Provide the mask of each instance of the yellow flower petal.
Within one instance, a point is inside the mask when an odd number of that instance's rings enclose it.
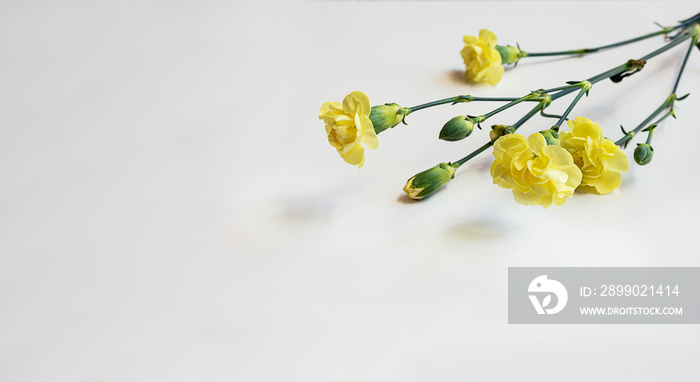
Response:
[[[625,152],[621,151],[611,140],[607,139],[604,143],[604,147],[608,150],[613,151],[613,155],[608,158],[606,162],[608,170],[611,170],[623,172],[627,172],[629,169],[629,161],[627,156]]]
[[[364,149],[361,145],[357,145],[353,149],[341,154],[342,158],[348,163],[352,165],[357,165],[361,168],[362,167],[361,163],[363,162],[364,158]]]
[[[573,159],[571,155],[566,150],[559,146],[550,145],[542,148],[541,151],[542,155],[546,156],[550,161],[550,165],[554,167],[564,167],[568,166],[573,165]]]
[[[500,137],[494,144],[494,156],[496,160],[492,163],[491,172],[494,182],[501,187],[512,190],[516,202],[527,205],[539,205],[546,208],[553,203],[559,205],[563,203],[566,196],[572,197],[574,189],[578,186],[581,180],[581,172],[575,164],[569,152],[559,146],[547,146],[545,138],[538,132],[526,139],[518,134],[511,134]]]
[[[357,112],[360,103],[354,94],[356,92],[352,92],[345,97],[342,103],[343,111],[344,114],[350,116],[354,116]]]
[[[497,40],[497,36],[492,32],[486,29],[481,29],[479,32],[479,39],[487,44],[492,48],[495,47]]]
[[[369,116],[371,109],[370,102],[368,96],[361,92],[357,91],[354,91],[350,94],[354,97],[358,104],[358,108],[357,113],[363,115]]]
[[[470,45],[478,42],[479,41],[477,37],[468,35],[463,37],[463,42]]]
[[[371,150],[375,150],[378,146],[378,138],[371,121],[368,116],[364,115],[357,115],[356,119],[359,123],[358,126],[361,126],[362,136],[362,142]]]
[[[497,40],[496,35],[492,32],[482,28],[479,33],[479,37],[469,36],[464,36],[462,41],[466,44],[460,52],[465,64],[465,78],[471,81],[478,82],[485,81],[494,85],[498,83],[502,77],[504,70],[501,56],[495,48]]]
[[[352,165],[357,165],[360,169],[364,163],[364,144],[371,150],[378,148],[378,139],[369,115],[371,111],[371,105],[368,97],[363,92],[355,91],[346,96],[342,103],[334,102],[327,102],[322,105],[319,114],[319,119],[324,120],[328,140],[346,162]]]
[[[580,168],[582,175],[580,186],[593,186],[599,194],[609,193],[621,184],[621,172],[626,172],[629,167],[629,161],[627,155],[611,141],[604,137],[602,129],[598,124],[584,117],[577,117],[567,122],[569,127],[570,131],[560,133],[561,146],[571,153],[575,163]]]
[[[606,194],[612,191],[620,186],[621,182],[621,176],[620,172],[614,171],[607,171],[603,173],[595,180],[594,186],[597,192],[601,194]]]
[[[479,77],[486,79],[486,81],[493,85],[497,84],[501,79],[504,72],[504,67],[500,65],[491,65],[484,70]]]
[[[531,134],[529,138],[528,139],[528,145],[531,149],[536,155],[540,155],[541,152],[543,148],[547,146],[546,140],[545,139],[543,135],[538,133],[534,133],[536,134]]]

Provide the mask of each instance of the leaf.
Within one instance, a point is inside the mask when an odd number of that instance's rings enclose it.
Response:
[[[550,304],[551,300],[551,295],[547,295],[543,300],[542,304],[543,308],[545,308]]]

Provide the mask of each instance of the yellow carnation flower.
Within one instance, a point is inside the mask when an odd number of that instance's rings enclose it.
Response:
[[[566,196],[573,197],[574,190],[580,183],[582,176],[581,172],[575,164],[571,154],[560,146],[548,145],[542,133],[534,133],[528,138],[518,134],[510,134],[502,136],[495,142],[493,152],[495,159],[491,167],[491,173],[494,183],[503,188],[512,190],[516,202],[526,205],[540,205],[547,209],[551,204],[560,205],[565,202]]]
[[[335,102],[327,102],[322,105],[318,118],[324,120],[329,142],[338,152],[345,161],[352,165],[356,165],[361,168],[364,162],[364,147],[360,144],[362,143],[372,150],[378,148],[378,139],[369,116],[371,109],[369,98],[363,92],[355,91],[345,97],[342,104]]]
[[[626,172],[629,168],[629,163],[627,155],[609,139],[604,138],[602,129],[599,125],[584,117],[577,117],[573,120],[567,121],[570,131],[560,132],[561,146],[571,153],[577,166],[581,169],[583,176],[580,186],[592,186],[600,194],[607,194],[621,185],[621,172]]]
[[[497,38],[494,33],[485,29],[481,29],[478,38],[474,36],[464,36],[463,39],[465,45],[461,52],[462,57],[466,66],[465,78],[475,82],[486,81],[493,85],[497,84],[500,80],[503,74],[504,70],[501,56],[496,49],[496,44]]]

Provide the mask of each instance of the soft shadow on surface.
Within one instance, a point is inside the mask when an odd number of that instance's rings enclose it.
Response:
[[[439,189],[434,193],[428,197],[420,200],[416,200],[411,198],[406,194],[404,193],[400,194],[396,201],[402,204],[407,204],[407,205],[419,203],[424,203],[428,200],[443,192],[448,187],[443,187]]]
[[[493,161],[493,156],[489,155],[485,155],[481,157],[471,160],[468,164],[468,170],[464,172],[474,171],[480,173],[490,173],[491,166]]]
[[[450,81],[477,88],[481,87],[482,88],[491,88],[492,85],[482,82],[474,82],[468,81],[465,77],[465,69],[455,69],[448,71],[446,76]],[[474,94],[472,93],[465,93],[468,94]]]
[[[464,78],[464,70],[461,70],[455,69],[448,72],[448,76],[451,81],[465,84],[469,82]]]
[[[399,203],[403,204],[407,204],[407,205],[419,203],[422,202],[419,200],[411,199],[407,194],[403,193],[396,199]]]
[[[487,218],[478,218],[478,219],[458,224],[450,228],[447,233],[449,237],[460,240],[477,241],[490,241],[507,237],[509,232],[513,231],[512,227],[505,226],[501,223],[495,220]]]
[[[292,223],[311,223],[322,222],[331,218],[333,211],[333,203],[322,198],[297,198],[295,199],[288,199],[281,202],[279,208],[279,215],[282,220]]]
[[[633,188],[637,182],[637,179],[634,172],[632,171],[628,171],[627,173],[622,175],[622,180],[621,184],[619,188],[620,190],[624,190],[628,188]],[[630,165],[636,165],[634,162]]]
[[[476,83],[469,81],[465,78],[465,69],[453,69],[447,72],[447,77],[453,82],[475,86],[488,86],[484,83]],[[581,57],[582,56],[563,56],[565,57],[560,57],[542,58],[526,60],[522,60],[516,65],[526,65],[543,64],[548,63],[573,59]],[[518,66],[510,65],[504,65],[505,73],[507,73]]]

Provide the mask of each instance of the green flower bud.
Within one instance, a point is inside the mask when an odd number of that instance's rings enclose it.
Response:
[[[392,128],[402,122],[407,114],[407,110],[394,103],[387,103],[387,104],[372,107],[369,117],[377,134],[389,128]]]
[[[403,190],[407,193],[410,198],[419,200],[429,196],[446,184],[454,177],[454,174],[458,166],[451,163],[440,163],[439,165],[417,174],[408,180]]]
[[[499,52],[502,60],[502,64],[513,64],[518,62],[520,58],[526,55],[519,48],[508,45],[509,46],[504,46],[496,45],[495,49]]]
[[[547,145],[554,145],[559,146],[560,144],[560,139],[558,133],[555,131],[550,129],[548,130],[539,131],[544,137],[547,143]]]
[[[645,144],[638,144],[634,152],[634,159],[637,164],[642,166],[646,165],[651,162],[654,152],[653,147],[649,144],[643,143]]]
[[[464,116],[458,116],[453,118],[446,123],[441,130],[439,134],[439,139],[447,141],[457,141],[463,139],[467,137],[473,132],[474,128],[474,124],[473,120]]]
[[[489,134],[489,136],[492,142],[494,142],[499,138],[504,135],[511,134],[515,131],[512,127],[513,126],[503,125],[493,125],[491,130]]]

